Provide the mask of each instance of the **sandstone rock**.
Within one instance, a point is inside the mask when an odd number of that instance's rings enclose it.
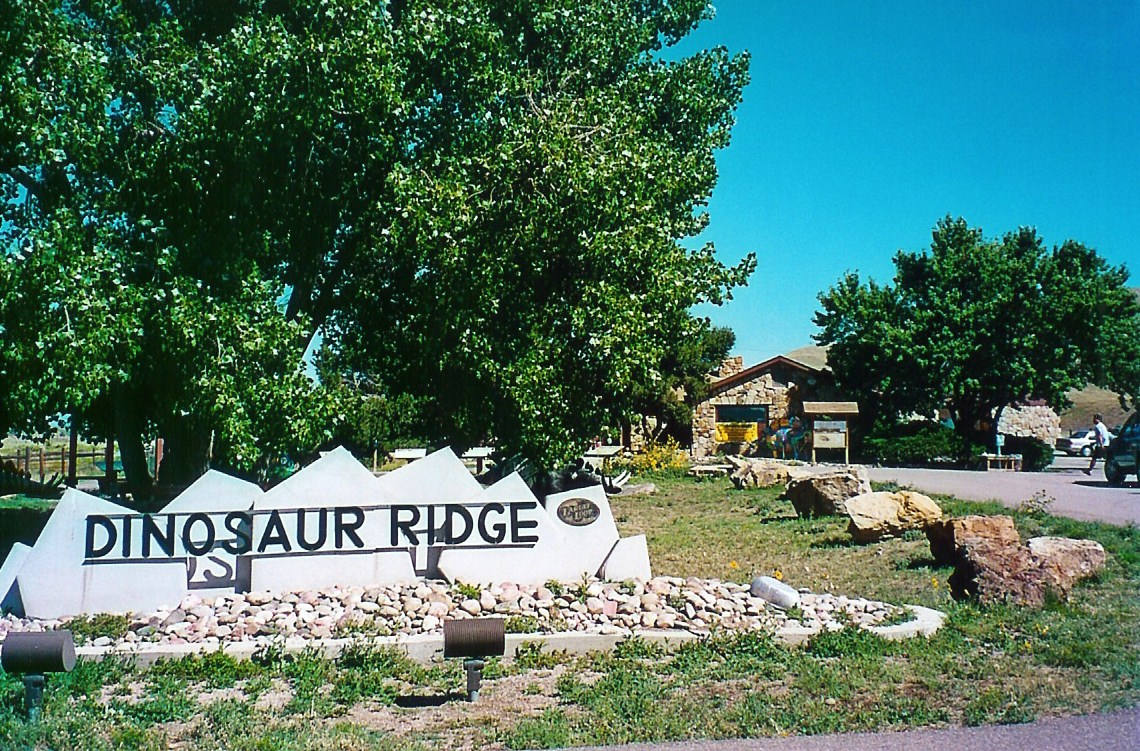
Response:
[[[1072,576],[1075,580],[1091,576],[1104,567],[1107,557],[1104,548],[1096,541],[1054,537],[1038,537],[1028,540],[1027,547],[1042,563],[1055,566],[1067,575]]]
[[[973,515],[936,521],[926,527],[926,533],[935,562],[940,565],[952,565],[957,561],[959,548],[967,541],[973,539],[984,539],[1007,545],[1019,545],[1020,539],[1012,518],[1004,515],[994,516]]]
[[[818,516],[847,514],[846,503],[848,499],[872,492],[866,470],[861,467],[850,467],[844,469],[814,474],[789,480],[784,497],[791,501],[798,515],[805,518]]]
[[[1106,554],[1100,545],[1092,541],[1057,538],[1034,538],[1033,545],[1012,544],[994,539],[974,537],[959,542],[957,567],[949,580],[952,593],[958,598],[975,597],[983,604],[1002,602],[1035,607],[1043,605],[1050,596],[1066,599],[1077,581],[1091,575],[1104,565]]]
[[[739,489],[752,488],[765,488],[788,483],[788,466],[771,460],[741,460],[734,457],[725,457],[738,468],[729,476],[735,487]]]
[[[910,529],[920,529],[941,518],[941,509],[927,496],[911,491],[892,492],[874,492],[858,496],[847,501],[847,511],[851,518],[848,531],[857,542],[874,542],[888,537],[897,536]]]

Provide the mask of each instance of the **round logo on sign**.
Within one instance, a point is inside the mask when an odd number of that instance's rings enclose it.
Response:
[[[566,524],[579,527],[591,524],[600,517],[601,511],[598,505],[586,498],[571,498],[560,503],[556,512],[559,519]]]

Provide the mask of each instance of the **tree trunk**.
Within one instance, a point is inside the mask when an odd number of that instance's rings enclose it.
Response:
[[[162,436],[164,444],[161,486],[171,491],[178,491],[194,482],[209,469],[210,430],[189,417],[178,417],[162,426]]]
[[[126,489],[139,501],[148,500],[152,489],[152,479],[149,473],[143,438],[143,421],[140,410],[140,401],[137,395],[123,388],[115,396],[115,409],[114,413],[115,431],[123,467]]]

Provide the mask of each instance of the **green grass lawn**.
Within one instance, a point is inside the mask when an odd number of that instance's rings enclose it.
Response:
[[[722,634],[669,655],[638,639],[626,642],[615,652],[575,658],[529,649],[516,661],[491,661],[479,704],[457,702],[462,679],[459,664],[420,667],[387,650],[354,649],[337,661],[268,651],[253,662],[239,663],[217,654],[142,669],[124,662],[84,663],[70,676],[49,676],[44,721],[32,727],[22,719],[20,682],[0,674],[0,748],[105,749],[274,749],[519,748],[1002,723],[1131,706],[1140,701],[1140,537],[1136,529],[1070,521],[1038,513],[1013,513],[1023,538],[1047,533],[1096,539],[1109,551],[1109,565],[1097,578],[1077,586],[1070,601],[1039,610],[1011,607],[983,608],[950,600],[945,581],[951,570],[934,567],[924,538],[916,536],[865,546],[850,545],[842,520],[798,520],[774,490],[738,491],[722,481],[657,478],[658,494],[614,499],[614,512],[623,535],[647,533],[655,573],[740,579],[776,572],[794,586],[938,608],[948,613],[948,622],[936,636],[891,643],[853,628],[819,637],[802,648],[789,648],[762,634]],[[949,514],[1008,512],[996,506],[937,499]]]

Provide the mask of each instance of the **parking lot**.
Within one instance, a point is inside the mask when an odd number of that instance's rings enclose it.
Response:
[[[1049,468],[1043,472],[978,471],[896,468],[869,468],[871,480],[879,482],[893,481],[929,493],[941,493],[972,500],[995,500],[1013,508],[1042,491],[1053,499],[1051,512],[1077,519],[1102,521],[1115,524],[1140,524],[1140,485],[1132,475],[1122,488],[1110,486],[1104,478],[1103,461],[1099,461],[1091,476],[1086,476],[1082,470],[1088,467],[1089,459],[1058,454]]]

